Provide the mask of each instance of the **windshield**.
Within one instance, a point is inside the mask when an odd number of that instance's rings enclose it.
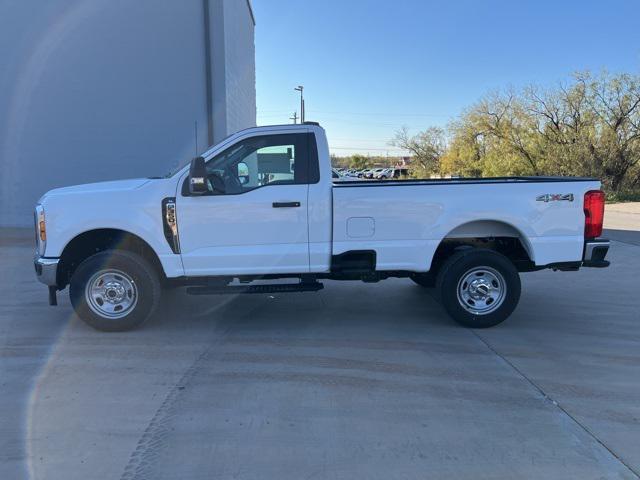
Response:
[[[162,178],[169,178],[175,175],[176,174],[191,163],[191,159],[189,159],[189,160],[178,163],[170,170],[164,175],[163,174]]]
[[[187,160],[178,161],[174,167],[173,167],[164,175],[160,178],[169,178],[173,176],[186,167],[191,163],[192,159],[191,158]],[[238,132],[234,132],[226,136],[215,145],[209,148],[200,155],[205,156],[215,147],[224,143]]]

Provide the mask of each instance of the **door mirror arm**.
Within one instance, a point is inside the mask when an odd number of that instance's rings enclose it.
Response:
[[[196,196],[203,195],[208,193],[207,180],[207,174],[205,160],[201,155],[192,159],[189,172],[188,180],[189,190],[189,194]]]

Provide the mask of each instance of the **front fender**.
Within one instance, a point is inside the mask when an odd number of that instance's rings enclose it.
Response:
[[[175,195],[175,184],[160,180],[153,188],[144,188],[124,192],[85,192],[45,197],[43,204],[45,210],[47,234],[45,257],[54,258],[60,257],[66,246],[79,235],[96,229],[111,229],[120,230],[134,235],[145,241],[156,253],[168,277],[176,277],[184,274],[180,256],[173,253],[164,236],[162,218],[162,198]]]

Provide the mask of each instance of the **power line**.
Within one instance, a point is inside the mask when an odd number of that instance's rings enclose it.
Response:
[[[455,115],[436,114],[430,113],[402,112],[361,112],[339,111],[331,111],[317,110],[313,109],[312,113],[322,114],[339,115],[375,116],[404,116],[427,117],[441,117],[443,118],[452,117]],[[275,114],[281,113],[284,114],[288,113],[288,110],[259,110],[259,117],[264,113]]]
[[[331,136],[331,140],[335,140],[347,142],[374,142],[388,144],[388,140],[387,140],[380,138],[374,138],[376,139],[368,138],[357,138],[341,137]]]
[[[287,110],[278,110],[268,109],[266,110],[262,109],[258,109],[262,112],[271,113],[286,113],[289,111]]]
[[[334,111],[329,111],[313,110],[312,113],[328,114],[347,115],[370,116],[404,116],[427,117],[436,117],[449,118],[454,115],[435,114],[425,113],[403,113],[381,112],[356,112]]]
[[[341,123],[352,124],[365,124],[381,126],[397,126],[403,122],[386,123],[376,122],[370,122],[353,119],[336,118],[326,117],[322,116],[323,119],[329,122]],[[284,113],[280,114],[271,114],[267,115],[259,114],[258,113],[257,118],[280,118],[284,117],[289,113]]]
[[[368,151],[375,151],[396,152],[406,152],[406,150],[395,148],[377,148],[355,147],[335,147],[329,146],[330,151],[331,150],[346,150],[363,151],[361,150]]]
[[[336,123],[352,125],[365,125],[381,127],[394,127],[399,128],[402,124],[402,122],[396,123],[387,123],[373,122],[354,120],[349,120],[325,118],[321,121],[328,123]]]

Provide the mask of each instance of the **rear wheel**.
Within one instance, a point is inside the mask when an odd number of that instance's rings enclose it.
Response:
[[[473,328],[485,328],[497,325],[507,319],[517,306],[520,297],[521,287],[519,275],[513,263],[506,257],[492,250],[480,249],[472,249],[459,252],[450,257],[440,269],[437,280],[437,287],[444,307],[451,317],[462,325]]]
[[[160,285],[157,273],[149,263],[139,255],[126,251],[109,250],[92,255],[81,263],[73,274],[70,283],[70,300],[78,316],[90,326],[103,331],[126,331],[140,326],[154,313],[160,298]]]

